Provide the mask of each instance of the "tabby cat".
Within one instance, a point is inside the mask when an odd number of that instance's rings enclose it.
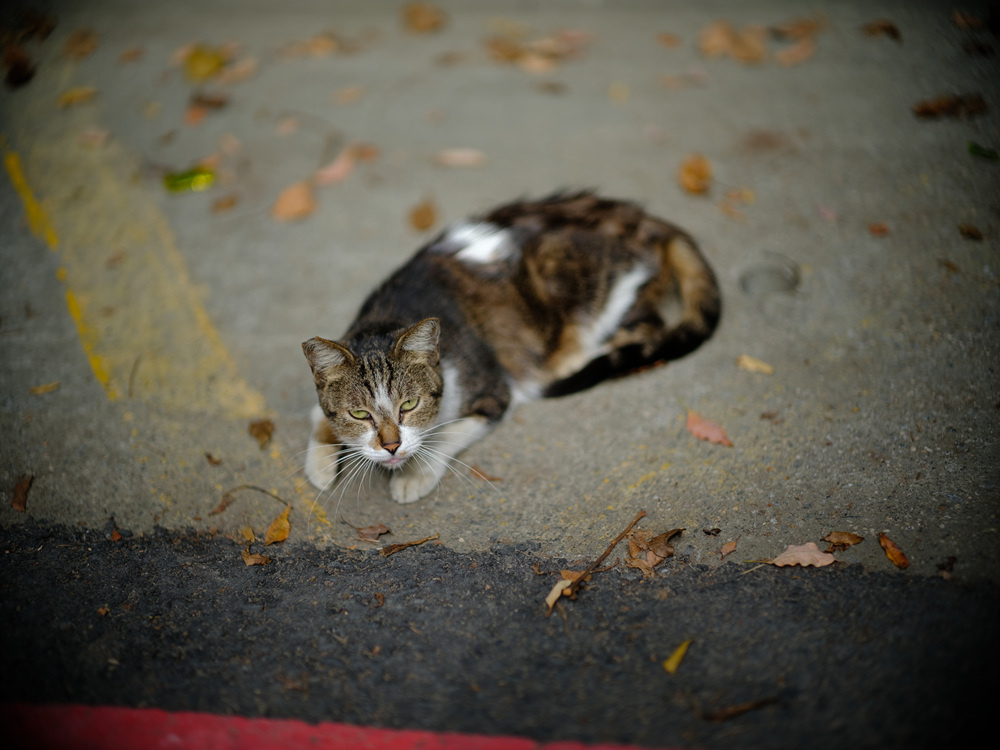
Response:
[[[413,502],[433,491],[455,455],[482,437],[518,404],[530,399],[570,394],[617,375],[690,353],[712,334],[720,315],[720,296],[715,276],[691,237],[673,225],[648,215],[636,205],[583,192],[508,204],[448,228],[385,281],[363,305],[354,323],[339,342],[317,337],[302,343],[318,392],[305,469],[308,479],[320,490],[333,485],[341,462],[344,471],[358,471],[369,462],[391,470],[390,493],[400,503]],[[663,317],[664,303],[679,296],[679,320],[668,326]]]

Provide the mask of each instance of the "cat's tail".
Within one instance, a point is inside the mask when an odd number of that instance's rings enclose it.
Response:
[[[646,288],[645,292],[659,298],[667,288],[673,288],[680,300],[681,312],[677,322],[668,326],[654,309],[656,301],[640,297],[635,304],[640,317],[633,317],[630,325],[641,324],[655,332],[641,340],[624,336],[627,342],[596,358],[574,374],[550,384],[542,391],[545,398],[568,395],[591,387],[604,380],[620,376],[685,356],[696,349],[713,334],[721,315],[721,297],[714,272],[691,238],[675,230],[660,246],[661,268],[660,277]]]

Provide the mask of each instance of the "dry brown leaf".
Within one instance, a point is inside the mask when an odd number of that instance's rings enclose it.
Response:
[[[286,187],[279,195],[271,209],[271,214],[274,219],[285,222],[290,222],[304,219],[313,213],[316,207],[316,200],[313,186],[311,180],[302,180]]]
[[[272,421],[267,419],[253,420],[248,427],[248,433],[257,440],[260,448],[263,449],[270,443],[275,427]]]
[[[489,482],[498,482],[503,481],[501,477],[490,475],[486,473],[476,465],[470,466],[470,472],[472,476],[478,479]]]
[[[712,170],[710,162],[701,154],[693,154],[683,160],[678,170],[678,181],[684,190],[692,194],[703,194],[707,192],[711,184],[712,176]]]
[[[815,17],[809,17],[793,19],[774,26],[771,30],[774,35],[780,38],[794,40],[798,40],[815,36],[825,27],[827,20],[824,14],[818,12]]]
[[[265,545],[269,545],[273,543],[282,542],[286,540],[290,532],[289,515],[291,508],[287,506],[284,511],[277,517],[272,522],[267,529],[265,537]]]
[[[675,34],[667,32],[663,32],[657,35],[658,41],[665,46],[670,48],[674,48],[680,45],[681,41],[680,37]]]
[[[183,120],[185,125],[192,127],[199,125],[207,116],[209,112],[208,108],[197,104],[190,104],[185,111]]]
[[[212,466],[217,466],[223,463],[222,459],[215,457],[211,452],[205,452],[205,456],[208,463]]]
[[[25,474],[18,478],[13,489],[11,501],[11,507],[15,510],[21,512],[26,512],[27,496],[34,479],[33,475]]]
[[[334,95],[334,101],[338,104],[344,105],[356,103],[363,97],[365,90],[365,86],[350,86],[338,90]]]
[[[703,28],[699,35],[699,49],[702,55],[709,58],[717,58],[729,54],[736,31],[728,21],[716,21]]]
[[[29,388],[29,392],[34,395],[42,395],[54,392],[60,388],[60,381],[54,381],[47,383],[38,385]]]
[[[234,63],[226,65],[218,74],[216,79],[219,84],[226,85],[232,85],[248,79],[256,73],[258,65],[256,58],[252,57],[244,57]]]
[[[8,44],[2,54],[2,66],[5,70],[5,83],[11,88],[16,88],[25,84],[32,79],[36,71],[34,64],[26,49],[16,44]]]
[[[256,553],[250,553],[249,546],[242,551],[242,557],[246,566],[263,565],[267,564],[273,561],[273,558]]]
[[[97,613],[101,616],[107,616],[111,611],[109,607],[105,606],[97,608]]]
[[[124,64],[137,62],[143,58],[144,54],[144,49],[135,45],[133,45],[128,47],[120,53],[118,60],[119,64]]]
[[[815,543],[809,542],[803,545],[788,545],[782,554],[769,562],[777,567],[794,565],[822,567],[833,563],[837,560],[832,554],[820,551]]]
[[[899,547],[884,533],[880,532],[878,536],[879,542],[885,552],[887,557],[893,564],[902,569],[907,568],[910,564],[908,559]]]
[[[436,153],[434,157],[434,162],[439,165],[451,167],[479,167],[485,164],[488,158],[485,153],[480,150],[472,148],[452,148],[442,150]]]
[[[983,234],[978,228],[973,225],[965,224],[958,225],[958,228],[960,233],[964,238],[979,241],[983,240]]]
[[[328,165],[318,170],[313,175],[313,183],[320,188],[341,182],[352,173],[356,158],[355,149],[349,144],[343,148],[335,159]]]
[[[96,97],[97,91],[96,87],[92,86],[79,86],[68,89],[60,95],[57,101],[58,108],[66,108],[76,106],[90,102]]]
[[[739,368],[746,371],[756,373],[760,373],[769,375],[773,374],[774,370],[773,366],[763,361],[746,354],[742,354],[737,358],[736,363]]]
[[[738,539],[730,542],[725,543],[720,549],[720,558],[723,558],[728,555],[736,551],[737,544]]]
[[[66,55],[74,59],[79,60],[86,58],[97,48],[99,41],[98,36],[94,30],[83,28],[71,33],[64,45],[64,51]]]
[[[237,205],[239,201],[239,197],[236,193],[220,197],[213,201],[211,208],[212,213],[223,213],[229,211]]]
[[[379,552],[382,556],[386,557],[408,547],[421,545],[429,541],[435,540],[439,538],[439,534],[435,534],[433,535],[419,540],[394,544],[388,545]]]
[[[887,236],[890,232],[889,226],[883,222],[873,222],[868,224],[868,229],[871,235],[876,236]]]
[[[391,533],[391,530],[385,524],[379,524],[365,527],[359,527],[355,528],[359,538],[364,541],[371,542],[376,542],[381,535]]]
[[[901,42],[901,33],[894,23],[886,19],[881,19],[865,24],[861,27],[863,32],[869,36],[886,36],[898,42]]]
[[[419,231],[425,231],[434,225],[436,221],[436,208],[432,199],[427,198],[412,208],[409,214],[409,222],[412,227]]]
[[[830,547],[825,551],[830,553],[844,550],[863,541],[864,538],[852,532],[838,532],[834,531],[821,539],[830,543]]]
[[[402,9],[402,18],[404,27],[407,31],[415,33],[427,33],[439,30],[445,23],[447,19],[445,12],[433,4],[425,2],[411,2],[405,4]]]
[[[279,55],[285,58],[301,58],[305,57],[316,58],[326,57],[342,51],[343,45],[339,38],[333,32],[323,32],[314,36],[287,44],[279,50]]]
[[[775,53],[774,57],[783,66],[790,67],[800,64],[813,57],[817,48],[815,40],[810,37],[803,37],[791,45]]]
[[[984,98],[978,94],[971,94],[967,95],[945,95],[919,102],[913,107],[914,113],[919,117],[927,119],[934,119],[942,117],[951,117],[960,119],[971,118],[984,113],[989,109]]]
[[[687,417],[686,428],[692,435],[699,439],[725,446],[732,447],[733,443],[728,438],[723,428],[719,425],[703,417],[699,414],[691,410],[687,410]]]

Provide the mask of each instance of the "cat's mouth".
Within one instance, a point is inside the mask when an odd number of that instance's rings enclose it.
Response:
[[[391,469],[395,469],[399,467],[408,460],[408,456],[393,455],[382,462],[382,465]]]

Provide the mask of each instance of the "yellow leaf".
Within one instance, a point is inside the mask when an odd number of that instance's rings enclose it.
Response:
[[[678,646],[670,656],[662,664],[663,668],[671,675],[675,674],[681,663],[689,646],[693,640],[688,639]]]
[[[55,381],[53,382],[47,383],[36,386],[30,387],[30,392],[34,395],[41,395],[53,392],[59,389],[60,385],[59,381]]]
[[[97,89],[92,86],[79,86],[68,89],[59,96],[57,104],[60,108],[64,108],[86,103],[92,100],[97,95]]]
[[[761,373],[771,375],[774,371],[774,367],[763,361],[742,353],[737,359],[736,363],[739,368],[749,372]]]
[[[240,529],[240,533],[246,541],[251,542],[255,542],[255,534],[250,526],[247,526]]]
[[[701,154],[693,154],[685,159],[680,166],[678,173],[678,180],[682,188],[686,191],[693,194],[703,194],[707,192],[711,184],[712,178],[712,170],[710,162]]]
[[[271,523],[267,530],[264,544],[269,545],[276,542],[281,542],[287,539],[290,531],[289,515],[290,511],[290,507],[286,507],[284,511]]]
[[[547,596],[545,602],[548,607],[548,611],[547,614],[551,614],[555,604],[566,589],[567,589],[572,585],[573,581],[561,578],[553,587]]]

